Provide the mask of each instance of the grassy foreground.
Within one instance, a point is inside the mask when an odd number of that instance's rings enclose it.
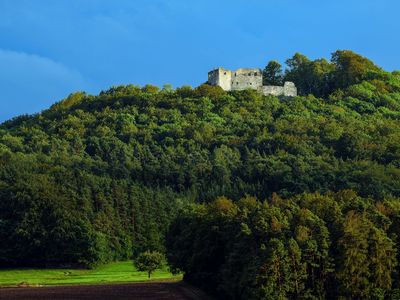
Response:
[[[0,270],[0,286],[15,286],[23,283],[31,285],[60,285],[83,284],[99,284],[114,283],[139,282],[148,280],[146,272],[139,272],[134,267],[132,261],[128,261],[126,262],[117,262],[108,264],[92,270],[62,269],[12,269]],[[151,280],[164,280],[168,279],[173,280],[177,280],[181,279],[181,276],[175,276],[166,269],[162,270],[158,270],[152,275]]]

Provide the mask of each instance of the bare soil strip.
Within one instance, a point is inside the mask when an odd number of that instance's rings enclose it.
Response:
[[[156,283],[143,283],[125,284],[103,285],[90,285],[68,286],[29,288],[8,288],[0,289],[0,300],[11,300],[84,300],[107,300],[111,299],[120,300],[136,299],[173,300],[202,300],[210,299],[202,292],[181,282],[177,283],[172,283],[158,282]]]

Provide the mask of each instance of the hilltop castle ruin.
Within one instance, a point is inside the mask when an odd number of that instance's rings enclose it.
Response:
[[[283,86],[263,86],[263,79],[262,70],[255,68],[242,68],[235,71],[231,71],[223,68],[218,68],[213,70],[208,73],[208,84],[216,86],[219,86],[226,91],[238,90],[253,89],[257,90],[261,92],[265,95],[284,96],[294,97],[297,96],[297,88],[293,82],[285,82]]]

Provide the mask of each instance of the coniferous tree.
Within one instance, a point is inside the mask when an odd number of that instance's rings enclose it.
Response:
[[[283,75],[282,66],[276,61],[270,61],[264,69],[262,75],[263,73],[263,85],[282,85],[283,83]]]

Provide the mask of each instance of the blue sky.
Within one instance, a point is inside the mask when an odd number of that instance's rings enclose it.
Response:
[[[25,113],[38,112],[75,91],[82,90],[95,94],[114,85],[132,83],[142,85],[149,83],[161,86],[167,82],[175,86],[188,85],[197,86],[206,80],[208,70],[219,65],[229,68],[248,67],[264,67],[269,60],[274,59],[283,62],[298,51],[312,58],[329,57],[332,52],[338,49],[351,49],[368,57],[387,70],[400,69],[400,24],[399,20],[400,1],[394,0],[163,0],[0,0],[0,121]]]

